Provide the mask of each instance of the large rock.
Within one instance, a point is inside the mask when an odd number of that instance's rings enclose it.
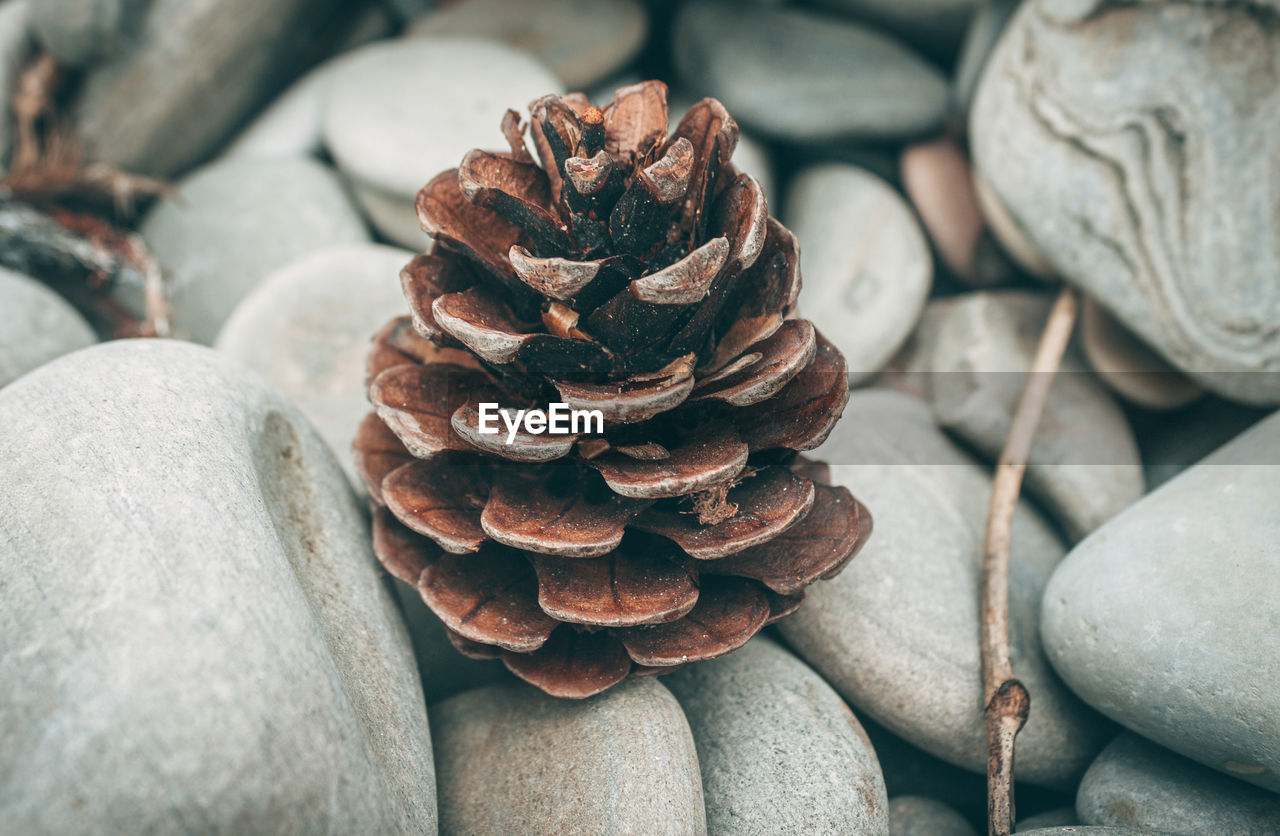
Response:
[[[1060,274],[1086,290],[1176,366],[1223,395],[1253,402],[1280,403],[1280,223],[1280,192],[1275,155],[1259,153],[1258,138],[1270,136],[1280,116],[1280,21],[1271,2],[1124,3],[1101,0],[1028,0],[1008,26],[981,80],[970,121],[976,163],[987,183],[1019,227]]]
[[[415,254],[397,248],[374,244],[354,244],[322,249],[301,258],[270,274],[236,309],[221,330],[215,346],[259,372],[280,391],[290,397],[328,443],[360,492],[365,489],[354,468],[350,448],[360,420],[370,411],[365,385],[365,362],[373,334],[390,319],[407,313],[398,272]]]
[[[0,267],[0,388],[55,358],[97,342],[96,335],[79,313],[57,293],[42,283],[28,276]]]
[[[523,683],[488,687],[459,694],[432,707],[432,731],[440,771],[439,800],[442,834],[500,833],[551,834],[705,834],[706,827],[697,756],[687,722],[675,698],[655,678],[633,679],[585,701],[555,699]]]
[[[717,96],[737,121],[763,134],[782,140],[813,142],[856,139],[896,140],[928,133],[941,126],[949,97],[945,81],[934,67],[896,41],[857,24],[801,10],[713,0],[697,0],[684,6],[674,25],[673,61],[695,94]]]
[[[253,374],[206,348],[157,340],[112,342],[54,362],[0,391],[0,633],[0,775],[0,818],[12,832],[373,832],[434,831],[433,764],[427,723],[409,642],[383,573],[372,556],[364,517],[335,461],[300,413]]]
[[[146,217],[140,231],[165,271],[175,330],[197,342],[210,343],[241,299],[272,271],[304,255],[331,245],[368,241],[367,231],[333,172],[316,161],[302,158],[278,159],[231,159],[218,161],[192,173],[178,184],[178,196],[161,200]],[[139,290],[123,300],[136,310],[142,310]]]
[[[409,220],[395,225],[382,222],[385,211],[370,210],[370,218],[388,238],[409,248],[422,249],[423,241],[412,203],[419,189],[440,172],[457,166],[465,153],[474,148],[507,149],[499,124],[507,108],[524,113],[532,100],[564,89],[554,75],[530,55],[496,42],[460,37],[422,37],[368,45],[334,62],[321,117],[326,144],[343,173],[357,185],[356,196],[363,201],[366,190],[401,208],[397,214]],[[405,225],[414,235],[406,238]]]
[[[863,729],[839,696],[809,667],[768,638],[759,637],[726,657],[692,665],[661,679],[680,701],[692,731],[701,768],[708,832],[789,834],[832,833],[889,834],[890,815],[884,784],[874,750]]]
[[[342,0],[151,0],[135,42],[116,57],[91,69],[77,99],[74,122],[89,158],[148,174],[171,176],[207,158],[243,120],[303,67],[326,25],[333,22]]]
[[[876,527],[865,548],[837,578],[811,586],[805,606],[777,626],[789,643],[851,703],[897,734],[937,756],[977,772],[986,770],[979,643],[979,573],[984,525],[991,488],[989,476],[936,429],[927,404],[890,390],[863,390],[852,393],[842,421],[815,455],[831,463],[833,482],[847,486],[871,511]],[[1064,551],[1057,537],[1033,511],[1023,505],[1015,518],[1010,588],[1012,668],[1034,696],[1030,719],[1018,738],[1017,776],[1026,782],[1070,788],[1105,741],[1106,725],[1063,686],[1046,662],[1037,637],[1038,608],[1045,582]]]
[[[926,385],[936,421],[996,462],[1007,439],[1051,305],[1050,297],[1042,293],[1010,291],[954,297],[931,337]],[[1080,539],[1144,495],[1145,486],[1137,444],[1123,412],[1074,351],[1070,351],[1056,374],[1028,458],[1025,487],[1051,511],[1073,541]]]
[[[436,36],[460,35],[502,41],[529,52],[539,59],[570,89],[579,90],[598,82],[631,61],[645,43],[648,19],[644,7],[635,0],[465,0],[434,9],[418,18],[409,28],[410,34]]]
[[[1104,749],[1081,781],[1076,804],[1080,819],[1089,824],[1130,826],[1165,834],[1232,834],[1236,836],[1273,836],[1280,831],[1280,798],[1274,794],[1226,776],[1177,755],[1135,735],[1123,734]]]
[[[933,272],[929,246],[912,211],[898,193],[880,179],[857,167],[839,164],[828,164],[808,168],[793,179],[787,198],[784,222],[798,237],[804,286],[800,301],[803,314],[842,351],[848,364],[850,382],[857,382],[875,373],[888,361],[908,337],[921,314],[932,283]]]
[[[1280,412],[1267,419],[1135,504],[1077,546],[1058,568],[1045,591],[1040,632],[1053,665],[1075,692],[1096,708],[1145,737],[1210,766],[1275,791],[1280,788],[1280,658],[1273,640],[1280,617]]]
[[[889,802],[890,823],[889,836],[977,836],[977,832],[961,814],[945,804],[929,798],[917,796],[898,796]]]

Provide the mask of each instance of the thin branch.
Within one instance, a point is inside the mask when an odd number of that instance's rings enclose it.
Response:
[[[1014,739],[1028,717],[1031,697],[1023,684],[1014,677],[1010,657],[1008,602],[1011,528],[1028,456],[1050,389],[1074,327],[1078,304],[1074,290],[1064,287],[1054,304],[1047,321],[996,470],[987,518],[981,579],[981,641],[984,693],[984,712],[988,752],[988,827],[990,836],[1006,836],[1012,832],[1014,817],[1013,788]]]

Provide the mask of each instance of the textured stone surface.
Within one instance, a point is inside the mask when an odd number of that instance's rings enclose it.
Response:
[[[0,120],[0,172],[5,171],[12,138],[11,114],[12,110],[12,96],[20,73],[32,51],[33,42],[28,30],[28,0],[3,0],[0,4],[0,112],[4,115]]]
[[[875,176],[852,166],[829,164],[808,168],[795,177],[789,189],[783,220],[799,239],[804,288],[800,297],[801,313],[841,350],[847,361],[851,383],[862,380],[879,370],[906,340],[921,313],[932,282],[932,260],[927,242],[910,208],[894,190]]]
[[[271,273],[238,306],[220,332],[215,346],[258,372],[295,403],[329,445],[360,492],[364,489],[351,461],[350,446],[360,420],[370,411],[365,388],[365,361],[372,335],[390,319],[407,313],[398,272],[415,255],[407,250],[375,244],[355,244],[320,249]]]
[[[193,831],[349,832],[434,831],[433,764],[427,723],[408,639],[383,573],[373,558],[362,513],[333,457],[298,412],[254,374],[206,348],[150,339],[109,343],[54,362],[0,391],[0,633],[0,740],[0,818],[12,832],[166,832]]]
[[[977,833],[964,817],[947,805],[929,798],[917,796],[897,796],[889,802],[890,836],[977,836]]]
[[[794,9],[710,0],[697,0],[684,6],[674,25],[674,63],[695,95],[715,95],[741,124],[771,137],[802,142],[856,139],[900,139],[930,132],[941,125],[948,99],[947,86],[938,71],[906,47],[870,29],[838,18]]]
[[[582,701],[558,700],[522,683],[467,691],[433,706],[431,720],[439,770],[440,827],[443,834],[496,833],[547,834],[704,834],[706,827],[697,755],[689,727],[676,699],[654,678],[631,679],[598,696]]]
[[[1078,545],[1057,569],[1045,592],[1040,632],[1050,659],[1073,690],[1096,708],[1149,739],[1208,765],[1275,791],[1280,788],[1280,660],[1273,641],[1280,618],[1280,438],[1280,414],[1273,415],[1134,505]]]
[[[73,121],[89,158],[134,171],[169,177],[208,157],[238,125],[303,66],[323,26],[331,22],[342,3],[337,0],[151,0],[137,38],[115,58],[91,68],[78,97]]]
[[[178,198],[164,198],[149,212],[141,227],[142,235],[165,270],[176,329],[196,342],[210,343],[239,301],[269,273],[299,257],[329,245],[366,241],[368,232],[332,171],[319,163],[305,158],[275,159],[231,158],[201,168],[178,183]],[[140,292],[123,300],[141,311]]]
[[[884,834],[890,832],[890,814],[883,780],[874,751],[861,726],[839,696],[808,666],[767,637],[758,637],[728,656],[688,666],[661,679],[682,704],[697,746],[709,832],[789,834],[828,833]]]
[[[541,64],[524,53],[498,43],[476,39],[423,37],[368,45],[335,62],[322,116],[325,142],[341,169],[354,180],[411,201],[416,192],[439,172],[457,166],[464,154],[473,148],[506,149],[499,125],[507,108],[525,113],[529,102],[543,95],[562,91],[561,83]]]
[[[876,527],[865,548],[837,578],[811,586],[805,606],[778,625],[785,639],[852,704],[900,736],[939,757],[978,772],[986,769],[979,652],[978,583],[984,520],[991,487],[989,477],[935,428],[927,404],[890,390],[863,390],[852,393],[842,421],[815,455],[831,463],[833,482],[845,485],[871,510]],[[1032,510],[1023,505],[1015,519],[1010,590],[1011,649],[1014,670],[1035,696],[1035,708],[1018,739],[1017,774],[1022,781],[1066,788],[1082,773],[1105,740],[1107,725],[1063,687],[1045,660],[1036,632],[1041,593],[1051,571],[1064,552],[1058,539]]]
[[[1076,806],[1081,820],[1089,824],[1127,826],[1169,834],[1232,834],[1236,836],[1266,836],[1280,832],[1280,796],[1219,773],[1127,732],[1106,747],[1085,774],[1078,792]]]
[[[647,17],[644,7],[634,0],[464,0],[427,13],[416,20],[410,27],[410,34],[438,36],[460,35],[497,40],[529,52],[542,61],[567,87],[576,90],[598,82],[633,59],[643,46],[647,32]]]
[[[31,6],[30,25],[41,44],[62,63],[77,66],[120,51],[130,37],[140,29],[146,5],[138,0],[38,0]]]
[[[1032,0],[1023,4],[1005,31],[979,86],[970,121],[976,164],[1015,222],[1058,272],[1087,291],[1175,365],[1223,395],[1254,402],[1280,403],[1280,223],[1280,196],[1274,155],[1259,152],[1256,142],[1280,122],[1280,19],[1271,3],[1127,3],[1106,1]]]
[[[984,453],[994,464],[1006,440],[1051,304],[1051,297],[1037,292],[973,293],[956,298],[933,334],[926,386],[936,421]],[[1107,391],[1086,368],[1076,352],[1069,353],[1055,378],[1029,454],[1025,487],[1050,510],[1072,540],[1078,540],[1143,496],[1145,486],[1137,445],[1126,418]]]
[[[32,370],[59,356],[95,343],[97,339],[91,328],[78,312],[59,295],[42,283],[28,276],[0,267],[0,388]]]

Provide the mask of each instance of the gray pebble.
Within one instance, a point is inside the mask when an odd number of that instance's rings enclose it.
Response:
[[[28,276],[0,267],[0,388],[59,356],[93,344],[98,341],[92,329],[79,313],[57,293],[42,283]]]
[[[365,516],[331,454],[300,413],[254,374],[209,349],[169,340],[129,340],[104,344],[53,362],[0,391],[0,632],[0,774],[0,820],[14,833],[151,832],[435,832],[434,770],[427,722],[409,640],[383,572],[372,555]]]
[[[876,755],[861,726],[839,696],[809,667],[767,637],[758,637],[728,656],[690,665],[660,680],[676,695],[687,717],[699,753],[709,832],[789,834],[828,833],[890,834],[891,815]]]

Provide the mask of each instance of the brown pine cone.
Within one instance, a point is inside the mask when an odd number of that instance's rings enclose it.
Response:
[[[768,623],[797,609],[808,584],[839,572],[871,533],[871,516],[844,488],[828,486],[824,467],[796,456],[822,443],[848,400],[845,360],[805,319],[788,318],[800,286],[797,240],[769,214],[759,184],[730,164],[738,127],[717,100],[701,100],[668,137],[666,85],[649,81],[622,89],[603,111],[578,94],[545,97],[531,104],[531,131],[541,166],[527,153],[518,114],[509,110],[501,124],[510,152],[473,151],[422,189],[416,202],[422,225],[436,243],[401,272],[411,316],[392,321],[375,337],[368,370],[373,405],[354,442],[359,467],[375,503],[374,549],[391,574],[417,587],[464,655],[501,659],[515,674],[554,696],[587,697],[635,674],[659,673],[735,650]],[[547,407],[554,401],[603,414],[603,433],[556,434],[481,432],[483,402],[510,410]]]

